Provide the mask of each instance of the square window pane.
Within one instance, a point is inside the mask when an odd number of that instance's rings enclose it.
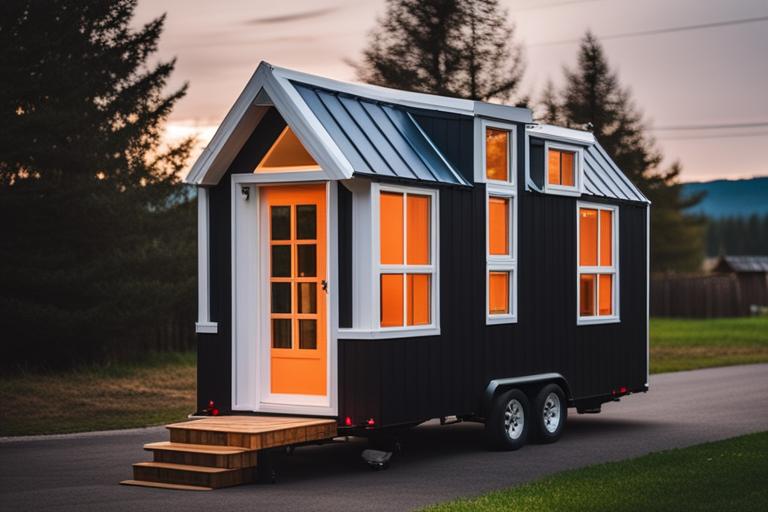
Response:
[[[312,244],[307,245],[297,245],[297,273],[299,277],[316,277],[317,256],[316,245]]]
[[[430,305],[430,280],[431,276],[428,274],[407,274],[407,288],[406,292],[407,298],[407,325],[428,325],[430,322],[430,314],[431,310]]]
[[[597,266],[597,247],[598,213],[596,209],[579,208],[579,265],[584,266]]]
[[[509,132],[505,130],[486,128],[486,173],[487,179],[503,181],[509,181],[508,175],[509,163]]]
[[[299,349],[317,349],[317,321],[313,319],[299,319]]]
[[[600,266],[611,266],[612,262],[613,240],[612,242],[613,220],[612,212],[607,210],[601,210],[599,215],[600,219]]]
[[[290,349],[292,346],[292,321],[289,319],[272,319],[272,348],[279,348]]]
[[[317,283],[297,282],[298,292],[298,312],[304,314],[312,314],[317,313]]]
[[[609,274],[601,274],[599,277],[599,288],[598,292],[599,304],[599,315],[604,316],[609,316],[613,314],[612,307],[612,286],[613,276]]]
[[[291,283],[277,282],[273,282],[271,285],[271,313],[291,313]]]
[[[402,193],[381,192],[380,197],[380,258],[382,264],[403,264],[404,220],[404,201]]]
[[[506,255],[510,254],[509,239],[509,198],[490,197],[488,206],[489,238],[489,251],[491,255]]]
[[[382,274],[380,279],[380,302],[381,326],[386,327],[403,326],[403,274]]]
[[[291,277],[291,245],[273,245],[271,248],[271,273],[272,277]]]
[[[580,276],[579,291],[579,312],[580,316],[595,316],[595,294],[596,276],[593,274],[585,274]]]
[[[426,265],[430,263],[430,196],[408,194],[407,199],[407,264],[414,265]]]
[[[508,314],[510,311],[509,290],[510,272],[499,272],[493,271],[489,273],[489,314],[493,315],[502,314]]]
[[[316,205],[296,205],[296,238],[300,240],[313,240],[317,238],[317,224]]]
[[[560,171],[561,161],[561,153],[559,150],[551,149],[548,152],[548,184],[553,185],[561,185],[561,175]]]
[[[560,174],[561,184],[564,186],[575,186],[575,153],[571,152],[563,151],[561,158],[561,167]]]
[[[290,213],[291,209],[290,206],[271,206],[271,240],[290,240]]]

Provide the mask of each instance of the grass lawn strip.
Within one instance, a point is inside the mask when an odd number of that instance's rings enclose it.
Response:
[[[520,487],[490,493],[477,498],[451,502],[427,508],[427,512],[496,511],[546,512],[559,511],[679,511],[683,510],[720,512],[730,510],[743,512],[768,510],[768,431],[691,447],[660,452],[625,461],[604,464],[563,472]]]
[[[0,377],[0,397],[4,406],[0,409],[0,436],[8,436],[63,433],[140,427],[158,425],[183,419],[195,409],[196,372],[194,353],[157,355],[142,363],[89,367],[58,373],[24,373]]]

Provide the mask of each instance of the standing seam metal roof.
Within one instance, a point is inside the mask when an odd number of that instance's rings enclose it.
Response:
[[[396,105],[387,104],[298,82],[292,80],[293,85],[352,166],[355,173],[458,185],[471,185],[462,178],[434,145],[407,110]]]

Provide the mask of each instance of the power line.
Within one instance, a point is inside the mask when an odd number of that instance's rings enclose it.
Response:
[[[705,29],[768,21],[768,16],[762,16],[760,17],[746,18],[701,24],[670,27],[643,31],[622,33],[603,36],[596,36],[600,41],[615,39],[654,35],[669,33],[688,31]],[[538,43],[527,45],[529,47],[552,46],[553,45],[579,43],[582,39],[570,39],[568,40],[563,40]]]
[[[518,12],[551,8],[574,4],[588,3],[592,3],[598,1],[605,1],[603,0],[566,0],[566,1],[546,3],[546,4],[533,5],[510,9],[511,12]]]
[[[710,134],[702,135],[680,136],[662,136],[656,137],[660,140],[666,141],[671,140],[686,140],[709,139],[738,138],[768,137],[768,131],[763,131],[759,132],[745,133],[736,134],[732,133],[728,134]]]
[[[699,130],[722,129],[749,128],[762,127],[768,126],[768,121],[764,122],[740,123],[714,124],[690,125],[664,126],[649,128],[653,131],[682,131]]]

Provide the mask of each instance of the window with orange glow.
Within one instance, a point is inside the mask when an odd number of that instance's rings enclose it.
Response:
[[[256,172],[268,172],[298,170],[319,170],[320,168],[316,161],[307,151],[290,127],[286,126],[262,159],[256,167]]]
[[[432,250],[433,244],[433,195],[415,192],[384,189],[379,194],[379,246],[380,326],[384,328],[428,326],[432,324],[432,287],[434,270]]]
[[[618,209],[614,206],[592,205],[583,205],[578,208],[578,266],[579,282],[578,291],[579,319],[583,324],[604,319],[617,320],[617,301],[616,292],[618,283],[617,279],[618,271],[616,250]]]
[[[547,170],[547,181],[548,185],[568,187],[576,187],[576,152],[553,148],[548,148]]]
[[[510,157],[509,153],[510,145],[510,132],[506,130],[487,127],[485,134],[485,161],[486,175],[487,179],[507,182],[509,179],[509,167]]]
[[[499,272],[491,271],[489,274],[488,286],[489,292],[489,313],[492,315],[509,314],[510,310],[509,297],[509,272]]]
[[[492,255],[506,255],[510,253],[509,234],[509,212],[510,198],[490,196],[488,203],[488,217],[489,253]]]

